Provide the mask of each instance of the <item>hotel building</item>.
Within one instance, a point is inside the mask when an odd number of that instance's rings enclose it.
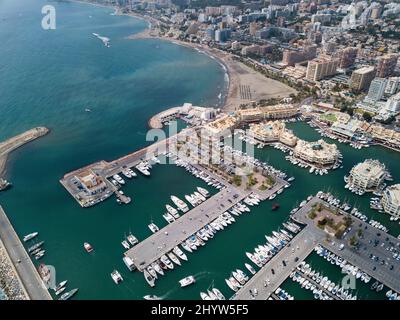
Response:
[[[291,130],[286,129],[284,122],[278,121],[269,121],[265,123],[251,124],[248,134],[252,137],[264,143],[280,142],[287,145],[291,147],[295,146],[298,140]]]
[[[383,194],[381,201],[381,203],[385,212],[393,216],[400,218],[400,184],[396,184],[386,188]]]
[[[356,165],[351,169],[349,178],[349,182],[354,188],[359,189],[363,191],[372,191],[377,189],[383,182],[386,174],[386,170],[384,165],[377,160],[368,159],[363,162]]]
[[[298,140],[297,144],[293,151],[293,155],[298,158],[306,162],[317,166],[318,167],[326,167],[331,166],[335,164],[339,156],[339,151],[336,144],[328,144],[322,139],[315,142],[309,142],[302,140]]]

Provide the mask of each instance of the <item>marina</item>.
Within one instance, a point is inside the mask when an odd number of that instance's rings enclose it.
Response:
[[[29,246],[44,238],[46,253],[39,262],[32,258],[34,266],[41,262],[54,265],[61,280],[67,279],[79,287],[79,293],[65,289],[56,296],[71,292],[63,298],[73,297],[79,299],[141,299],[146,296],[149,300],[170,299],[200,299],[200,291],[208,295],[207,288],[217,287],[227,299],[235,293],[225,284],[225,279],[239,268],[249,276],[252,272],[244,264],[250,265],[257,272],[258,268],[245,254],[266,241],[264,235],[280,230],[294,208],[309,195],[321,190],[328,191],[357,208],[365,215],[365,220],[386,228],[395,239],[400,230],[398,221],[389,220],[389,216],[371,209],[369,195],[358,196],[345,189],[343,179],[353,166],[367,158],[377,158],[385,164],[396,180],[400,178],[398,167],[399,156],[396,152],[379,146],[357,149],[348,144],[337,144],[343,157],[342,167],[321,176],[285,161],[285,154],[267,145],[255,150],[255,158],[270,164],[295,178],[291,187],[280,194],[273,194],[273,201],[263,201],[257,206],[249,207],[252,212],[235,215],[230,213],[236,220],[226,231],[214,234],[214,238],[194,254],[184,251],[188,258],[188,263],[174,254],[182,263],[163,277],[156,271],[158,276],[155,287],[149,288],[141,272],[131,272],[136,266],[124,253],[128,250],[120,244],[123,239],[134,248],[142,243],[150,246],[149,237],[162,240],[167,221],[163,217],[167,210],[166,203],[175,207],[169,197],[173,195],[186,202],[191,210],[186,213],[178,212],[180,216],[171,224],[173,232],[178,232],[173,225],[179,225],[179,220],[206,205],[209,200],[193,207],[186,198],[200,186],[209,190],[212,201],[218,200],[218,190],[179,167],[170,165],[154,165],[147,176],[143,166],[135,167],[145,160],[145,152],[124,159],[123,155],[147,145],[144,132],[149,118],[166,107],[177,105],[183,101],[193,101],[213,105],[212,95],[218,96],[223,76],[213,64],[209,69],[207,59],[200,58],[188,50],[152,40],[143,45],[146,56],[139,55],[140,67],[133,64],[125,52],[132,52],[133,46],[119,41],[121,55],[116,56],[115,60],[137,72],[139,79],[132,87],[127,88],[119,81],[126,76],[119,64],[109,64],[106,56],[99,52],[108,52],[90,33],[101,30],[99,25],[85,26],[69,37],[60,27],[61,38],[74,40],[68,43],[56,42],[54,48],[64,47],[65,55],[60,57],[57,49],[48,53],[56,59],[64,59],[66,66],[74,72],[63,71],[61,80],[49,77],[52,83],[37,79],[43,88],[50,88],[43,94],[47,99],[33,101],[39,108],[32,113],[22,107],[32,102],[30,90],[21,93],[9,103],[15,110],[6,109],[10,114],[0,131],[3,138],[16,130],[33,127],[39,123],[48,123],[55,133],[40,146],[44,150],[21,149],[12,156],[6,178],[18,187],[1,194],[1,202],[21,239],[33,232],[40,231],[40,239],[33,239]],[[106,180],[109,202],[100,196],[84,210],[78,205],[58,182],[65,172],[79,168],[98,159],[108,159],[90,168]],[[123,20],[110,20],[109,13],[99,14],[104,9],[87,9],[79,4],[82,13],[72,14],[68,27],[80,25],[73,16],[83,20],[90,14],[101,17],[101,21],[110,26],[110,38],[121,39],[127,34],[112,23],[135,29],[139,27]],[[72,49],[87,44],[92,46],[89,56],[104,59],[104,63],[100,68],[90,62],[95,59],[66,62],[64,56],[74,57]],[[291,292],[283,281],[269,296],[276,299],[287,298],[289,294],[296,299],[313,298],[311,290]],[[316,141],[322,137],[303,121],[289,124],[299,137],[308,141]],[[148,89],[141,89],[139,84],[154,81],[169,89],[151,97],[149,102],[139,100]],[[82,82],[82,90],[76,90],[76,97],[71,101],[61,101],[62,89]],[[165,61],[158,61],[153,51],[157,45],[171,60],[164,67]],[[178,281],[192,274],[197,282],[182,289]],[[175,83],[193,85],[193,90],[177,84],[182,93],[177,99],[165,100],[175,94]],[[126,205],[119,205],[115,199],[121,191],[132,200]],[[176,67],[175,63],[186,66],[177,79],[168,77]],[[3,86],[9,91],[8,82],[13,73],[5,65]],[[97,81],[90,81],[76,73],[77,66],[85,74],[95,73]],[[112,281],[111,273],[117,269],[124,280],[117,285]],[[111,181],[116,173],[126,182],[118,187]],[[127,238],[129,228],[141,242],[133,244]],[[20,66],[36,76],[40,70],[31,70],[35,63]],[[153,236],[148,227],[151,221],[161,229]],[[95,248],[89,255],[84,249],[83,244],[87,241]],[[328,269],[324,275],[334,282],[333,271]],[[97,97],[83,95],[84,91],[102,93]],[[98,80],[108,78],[116,79],[113,85]],[[375,280],[371,280],[367,288],[361,286],[360,291],[369,290]],[[160,65],[160,73],[149,67],[154,64]],[[187,67],[188,61],[202,67]],[[194,83],[186,73],[196,75]],[[110,101],[104,97],[103,92],[111,95]],[[272,210],[274,202],[279,203],[279,208]],[[149,252],[148,259],[159,255]],[[309,261],[310,254],[304,260],[315,268]],[[170,243],[170,252],[177,247]],[[283,248],[275,257],[287,251]],[[325,141],[334,142],[328,137],[323,137]],[[128,168],[138,176],[133,177]],[[25,24],[23,30],[31,30]],[[389,288],[380,291],[384,295]],[[87,105],[91,111],[84,112]],[[35,55],[33,46],[30,54]],[[35,83],[31,77],[28,83]],[[78,33],[82,33],[82,43]]]
[[[321,202],[322,191],[319,196],[311,198],[308,202],[293,214],[293,219],[305,226],[303,230],[286,247],[263,268],[243,287],[238,292],[235,296],[235,299],[243,300],[250,299],[257,299],[266,300],[277,289],[296,268],[304,273],[304,261],[313,250],[322,251],[322,245],[344,261],[351,264],[352,269],[347,269],[356,276],[357,270],[362,270],[365,277],[373,278],[377,280],[382,284],[396,292],[400,291],[400,283],[395,275],[400,271],[400,264],[393,258],[392,250],[382,250],[383,245],[370,248],[368,254],[361,250],[354,251],[345,239],[338,238],[327,240],[327,233],[317,227],[309,216],[309,214],[317,204],[321,204],[326,208],[332,208],[331,203]],[[358,248],[363,247],[363,241],[366,249],[368,241],[371,242],[375,235],[381,236],[375,227],[369,227],[367,223],[354,217],[351,225],[357,225],[359,230],[363,230],[363,235],[359,240]],[[390,243],[393,248],[400,247],[399,240],[388,234],[382,235],[382,237],[386,243]],[[383,262],[379,272],[377,272],[377,268],[371,261],[371,257],[380,257]],[[350,227],[345,236],[349,239],[354,235],[356,231]],[[338,299],[329,292],[325,292],[324,299]],[[351,300],[356,297],[350,296],[344,297]],[[348,214],[342,211],[342,215],[346,216]],[[260,284],[264,282],[264,287]],[[319,296],[323,293],[319,292]]]

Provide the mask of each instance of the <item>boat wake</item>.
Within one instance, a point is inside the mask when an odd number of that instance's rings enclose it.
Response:
[[[200,272],[199,272],[193,275],[197,281],[198,280],[199,280],[207,278],[211,275],[212,275],[212,272],[206,271],[202,271]]]

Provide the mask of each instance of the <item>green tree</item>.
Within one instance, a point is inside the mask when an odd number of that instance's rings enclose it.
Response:
[[[372,119],[372,117],[370,113],[366,112],[364,112],[362,116],[363,116],[363,118],[365,121],[370,122]]]

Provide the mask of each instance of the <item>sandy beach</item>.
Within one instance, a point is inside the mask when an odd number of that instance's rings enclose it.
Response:
[[[148,22],[148,27],[141,32],[130,35],[126,39],[134,40],[155,39],[172,42],[172,43],[194,49],[211,57],[219,62],[223,67],[228,77],[228,89],[223,98],[224,102],[222,108],[227,111],[232,111],[237,109],[241,105],[268,99],[273,98],[282,98],[287,97],[292,93],[296,94],[296,90],[278,81],[266,77],[260,73],[255,71],[242,63],[234,60],[233,55],[224,51],[199,44],[182,41],[172,38],[159,35],[157,30],[150,27],[159,24],[158,20],[149,16],[145,16],[134,12],[124,13],[118,8],[113,6],[106,6],[115,9],[114,15],[124,15],[144,20]],[[99,5],[91,1],[71,0],[80,2],[89,3],[95,5]]]
[[[222,64],[229,77],[229,82],[228,91],[223,108],[227,111],[232,111],[237,109],[240,105],[258,101],[264,99],[288,97],[292,93],[296,94],[296,90],[278,81],[266,77],[240,62],[234,60],[232,55],[223,51],[198,44],[181,41],[172,38],[156,36],[148,28],[147,30],[129,37],[129,39],[157,39],[171,42],[175,44],[180,45],[194,49],[215,59]]]
[[[148,28],[140,33],[133,34],[127,38],[132,40],[145,39],[156,39],[170,42],[179,45],[194,49],[215,59],[224,67],[229,79],[228,91],[225,97],[225,102],[222,108],[227,111],[232,111],[237,109],[240,105],[255,102],[264,99],[289,97],[287,96],[298,91],[278,81],[266,77],[260,73],[255,71],[249,67],[238,61],[235,61],[233,55],[224,51],[199,44],[187,42],[168,37],[161,36],[153,29]],[[154,24],[154,19],[146,17],[140,17]],[[126,14],[137,18],[138,14]]]

